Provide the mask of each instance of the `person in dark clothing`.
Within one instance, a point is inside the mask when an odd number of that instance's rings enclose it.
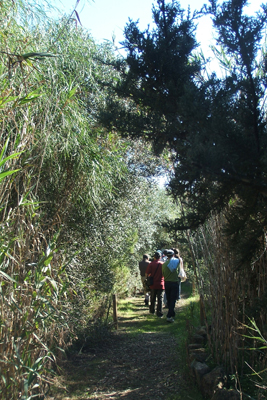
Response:
[[[143,290],[145,298],[145,304],[148,305],[149,303],[149,292],[148,292],[146,287],[144,283],[146,276],[145,277],[146,270],[150,262],[149,260],[149,256],[146,254],[144,254],[143,257],[142,261],[139,262],[139,269],[143,286]]]
[[[146,272],[146,276],[153,276],[153,285],[150,286],[151,291],[150,312],[150,313],[154,314],[155,312],[155,308],[156,298],[157,300],[157,309],[156,313],[158,317],[162,317],[163,316],[162,309],[162,302],[164,287],[164,279],[162,273],[162,267],[163,263],[160,260],[161,256],[161,252],[160,251],[156,251],[154,255],[153,260],[148,266]]]
[[[179,294],[179,287],[180,279],[178,275],[179,273],[179,261],[171,260],[174,259],[174,254],[173,250],[168,250],[167,254],[168,260],[162,265],[162,272],[165,282],[165,292],[166,294],[168,307],[167,322],[174,322],[175,313],[174,308],[175,310],[175,304]],[[176,268],[170,268],[171,263]]]

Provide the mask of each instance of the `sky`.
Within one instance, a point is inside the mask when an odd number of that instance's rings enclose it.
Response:
[[[129,17],[135,21],[139,19],[139,26],[141,30],[146,29],[148,24],[152,24],[152,4],[157,2],[152,0],[80,0],[79,4],[77,8],[83,25],[91,31],[93,37],[101,42],[106,39],[111,40],[114,33],[118,41],[123,41],[123,31]],[[61,0],[64,4],[65,11],[69,6],[69,10],[73,9],[76,2],[76,0]],[[199,0],[191,0],[191,8],[193,9],[201,7],[202,2]],[[187,8],[188,0],[182,0],[180,3],[182,7]]]
[[[83,27],[88,29],[95,41],[100,43],[106,40],[111,41],[115,36],[115,44],[119,47],[119,42],[123,42],[123,31],[129,17],[134,21],[139,20],[139,29],[144,30],[147,28],[148,24],[152,25],[152,3],[156,4],[156,0],[80,0],[76,9],[79,15]],[[198,22],[197,34],[196,38],[207,57],[211,54],[209,47],[213,40],[211,20],[206,16]],[[203,4],[208,2],[208,0],[179,0],[181,7],[187,10],[189,4],[191,11],[200,10]],[[76,4],[76,0],[53,0],[64,13],[68,14],[72,12]],[[249,0],[250,4],[248,10],[252,14],[259,9],[264,0]]]

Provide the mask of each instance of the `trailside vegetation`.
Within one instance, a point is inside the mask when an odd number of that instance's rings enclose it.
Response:
[[[161,220],[165,218],[165,211],[161,211],[164,196],[167,208],[172,209],[172,204],[151,177],[161,170],[161,160],[153,155],[149,145],[120,138],[115,132],[108,132],[97,121],[98,108],[106,101],[107,92],[99,86],[99,80],[116,79],[119,74],[104,63],[107,58],[115,59],[110,44],[97,46],[87,32],[79,26],[73,18],[50,20],[37,4],[4,0],[0,5],[1,35],[1,57],[0,110],[1,142],[0,165],[1,232],[0,253],[1,304],[0,345],[0,399],[28,399],[47,394],[51,380],[66,349],[75,341],[81,352],[94,327],[109,323],[109,311],[113,293],[123,296],[133,292],[140,283],[137,266],[142,253],[155,251]]]

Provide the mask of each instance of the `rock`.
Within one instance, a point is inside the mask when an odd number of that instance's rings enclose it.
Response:
[[[210,369],[207,365],[207,364],[199,362],[195,360],[191,363],[191,368],[196,379],[198,386],[201,388],[202,383],[201,383],[203,376],[209,372],[210,370]]]
[[[232,390],[222,389],[221,390],[217,390],[214,394],[212,398],[212,400],[240,400],[240,395],[236,390]]]
[[[206,329],[203,327],[199,328],[196,332],[196,334],[206,337],[207,335]]]
[[[189,344],[188,347],[189,351],[192,349],[198,349],[202,347],[201,343],[195,343],[193,344]]]
[[[195,358],[195,360],[203,363],[204,362],[205,362],[208,357],[208,355],[205,349],[203,348],[195,348],[197,349],[193,349],[189,350],[189,358],[191,363]]]
[[[218,387],[222,388],[226,382],[227,379],[224,372],[223,368],[219,367],[215,367],[213,370],[203,376],[202,383],[202,393],[205,398],[211,399],[213,395],[218,388]]]
[[[205,338],[201,335],[195,334],[194,333],[193,338],[194,343],[200,344],[204,344],[205,340]]]
[[[190,363],[190,373],[200,389],[203,397],[213,400],[240,400],[240,394],[235,390],[229,390],[223,387],[227,383],[227,378],[222,367],[216,367],[211,371],[207,364],[204,363],[208,359],[208,355],[203,347],[203,346],[207,341],[207,331],[205,327],[200,327],[191,338],[192,342],[187,347]],[[212,327],[208,327],[209,333]]]

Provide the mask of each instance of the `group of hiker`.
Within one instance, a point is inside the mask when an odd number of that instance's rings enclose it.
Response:
[[[156,315],[161,318],[163,314],[162,310],[163,306],[163,295],[165,299],[164,303],[168,309],[167,318],[167,322],[174,322],[175,312],[175,303],[180,298],[181,286],[181,274],[184,274],[183,266],[183,262],[178,249],[170,249],[162,251],[158,250],[154,253],[152,262],[149,260],[149,256],[147,254],[143,255],[143,259],[139,263],[139,267],[145,298],[145,304],[149,306],[149,310],[151,314],[155,314],[155,304],[156,306]]]

